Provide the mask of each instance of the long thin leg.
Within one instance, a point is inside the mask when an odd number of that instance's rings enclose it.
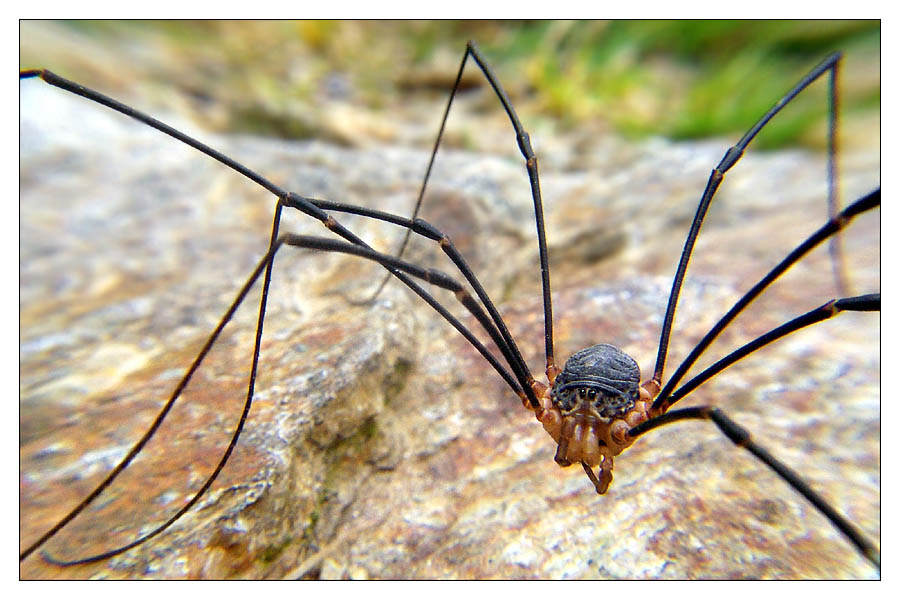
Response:
[[[468,50],[463,57],[452,89],[445,108],[439,129],[420,189],[418,193],[416,202],[411,219],[417,218],[421,208],[425,192],[446,125],[452,103],[459,88],[460,83],[468,57]],[[401,244],[396,254],[397,258],[401,258],[408,244],[412,231],[408,228],[405,233]],[[373,294],[364,302],[371,302],[380,294],[391,276],[386,274]]]
[[[406,228],[408,234],[415,233],[438,243],[442,251],[447,255],[474,290],[490,315],[510,352],[509,362],[524,389],[530,389],[535,382],[527,367],[517,345],[499,311],[466,261],[447,235],[430,223],[420,218],[410,219],[382,211],[359,206],[317,199],[307,199],[320,209],[353,214],[388,222]]]
[[[39,77],[50,84],[103,105],[152,127],[196,149],[245,176],[273,193],[285,203],[318,220],[328,229],[352,243],[365,246],[364,242],[323,211],[302,197],[285,190],[250,169],[218,151],[156,119],[115,100],[79,84],[61,77],[45,69],[20,70],[20,79]],[[488,299],[488,304],[496,315],[505,343],[499,345],[502,352],[511,354],[505,357],[517,373],[528,403],[535,407],[539,404],[530,385],[531,377],[506,327],[492,303]],[[403,282],[425,299],[415,288],[415,284],[407,279],[400,277]],[[432,305],[447,320],[450,313],[441,312],[444,308]]]
[[[880,292],[856,297],[834,299],[827,302],[821,306],[791,320],[735,350],[706,369],[676,390],[668,399],[663,399],[666,405],[671,406],[688,395],[698,387],[719,373],[758,349],[792,333],[808,326],[831,318],[845,311],[880,311]]]
[[[515,131],[517,144],[524,158],[529,178],[534,208],[540,259],[544,309],[546,366],[556,368],[553,351],[552,308],[547,247],[537,161],[536,157],[530,143],[530,136],[524,129],[507,95],[474,41],[469,40],[456,79],[449,98],[412,217],[416,218],[421,207],[432,166],[444,132],[448,115],[459,86],[469,55],[473,58],[502,104]],[[398,256],[404,251],[409,237],[407,233],[399,251]],[[376,296],[383,286],[383,282],[376,292]]]
[[[25,559],[78,515],[100,495],[136,457],[157,431],[196,371],[250,290],[265,266],[267,278],[270,274],[270,251],[264,259],[260,261],[208,338],[204,345],[149,428],[128,453],[92,491],[73,509],[42,536],[20,553],[20,561]],[[59,565],[71,565],[102,560],[136,546],[166,529],[195,504],[215,479],[234,447],[240,434],[251,403],[258,353],[259,334],[257,336],[249,389],[240,421],[224,456],[212,475],[197,494],[178,512],[162,526],[150,533],[127,545],[110,552],[88,558],[69,562],[56,560],[44,553],[44,559]],[[259,324],[264,313],[268,286],[265,284],[261,301]],[[273,235],[277,235],[280,212],[280,205],[276,212],[273,228]]]
[[[283,197],[287,192],[252,170],[197,140],[150,116],[96,91],[64,78],[46,69],[30,69],[20,71],[20,79],[24,79],[38,77],[49,84],[108,107],[120,113],[135,119],[175,139],[192,147],[234,170],[268,190],[278,197]]]
[[[447,290],[453,292],[460,303],[472,313],[498,346],[502,346],[503,342],[496,327],[479,305],[458,281],[443,272],[436,269],[423,267],[409,263],[389,255],[385,255],[365,246],[343,242],[333,239],[291,234],[286,234],[279,240],[283,243],[298,247],[349,254],[372,260],[392,269],[397,270]]]
[[[854,217],[880,205],[880,188],[856,201],[838,214],[836,218],[830,220],[799,245],[748,291],[711,329],[694,348],[679,366],[657,396],[652,407],[655,415],[665,412],[670,404],[670,396],[675,387],[698,358],[726,326],[754,299],[789,268],[819,244],[847,226]]]
[[[776,473],[793,488],[817,508],[873,565],[880,568],[880,552],[853,525],[831,506],[791,469],[779,461],[764,448],[752,440],[749,432],[731,419],[721,410],[711,405],[675,410],[650,420],[629,430],[628,436],[635,438],[653,429],[678,421],[688,419],[712,420],[724,434],[736,445],[746,449]]]
[[[319,220],[330,230],[346,240],[360,247],[369,248],[366,243],[309,200],[297,194],[288,191],[283,200],[285,205],[293,207],[310,216]],[[451,316],[440,304],[435,301],[417,285],[403,274],[395,270],[387,263],[382,263],[390,272],[422,298],[452,324]],[[482,323],[510,365],[515,365],[516,361],[512,355],[511,350],[501,335],[495,335],[496,327],[488,321]],[[538,402],[531,387],[526,380],[520,381],[524,387],[522,399],[533,406],[539,406]],[[467,302],[474,302],[466,290],[459,292],[469,298]]]
[[[330,201],[307,198],[311,203],[321,209],[358,215],[391,223],[406,228],[408,234],[415,233],[438,243],[442,251],[447,255],[474,290],[490,315],[505,343],[503,347],[508,348],[508,361],[524,389],[530,389],[535,382],[514,339],[510,333],[506,324],[490,297],[466,261],[447,235],[430,223],[420,218],[411,219],[369,208]],[[531,405],[537,408],[537,403]]]
[[[837,158],[838,154],[838,110],[839,106],[837,81],[840,63],[839,59],[834,61],[829,71],[828,101],[829,105],[827,178],[828,182],[828,218],[834,218],[840,210],[840,203]],[[845,296],[851,294],[849,279],[847,275],[841,235],[835,235],[829,243],[829,252],[831,256],[833,272],[838,293]]]
[[[841,58],[841,53],[835,52],[827,57],[813,69],[766,113],[734,146],[728,149],[719,163],[712,171],[700,201],[684,246],[674,279],[662,327],[656,364],[652,379],[658,383],[662,381],[668,345],[678,299],[693,247],[708,208],[725,174],[738,162],[747,146],[767,123],[789,102],[825,72],[832,70]],[[829,171],[833,170],[833,162],[830,162]]]
[[[84,500],[55,526],[20,554],[20,561],[26,558],[88,506],[130,463],[154,434],[221,332],[264,270],[269,279],[274,258],[280,248],[285,244],[298,247],[351,254],[374,261],[455,293],[460,302],[476,316],[481,324],[490,324],[489,318],[471,298],[457,281],[439,270],[420,267],[361,246],[332,239],[291,234],[284,234],[274,241],[270,249],[256,267],[227,311],[171,397],[150,428],[122,461]],[[164,531],[190,509],[211,486],[225,465],[238,441],[251,406],[258,363],[268,286],[264,285],[260,308],[248,391],[241,417],[227,448],[213,472],[192,498],[164,523],[152,531],[125,545],[97,555],[73,560],[60,560],[45,553],[41,554],[47,561],[60,566],[70,566],[104,560],[133,548]],[[509,374],[500,374],[512,386],[514,382]],[[280,215],[276,214],[273,230],[276,234]]]
[[[474,41],[467,42],[467,55],[471,54],[501,102],[516,133],[516,141],[524,158],[529,179],[534,207],[541,268],[545,329],[545,344],[546,364],[548,369],[556,368],[553,349],[553,330],[551,292],[549,276],[549,265],[537,159],[531,146],[529,134],[525,131],[507,95]]]
[[[106,106],[146,124],[198,150],[247,177],[276,195],[285,202],[292,200],[292,206],[320,221],[330,230],[355,244],[365,245],[363,241],[341,225],[323,211],[301,197],[286,191],[239,163],[208,146],[141,112],[86,87],[58,76],[49,71],[39,69],[19,72],[22,79],[38,77],[51,84]],[[24,559],[67,524],[107,487],[141,450],[159,427],[177,398],[231,316],[227,313],[213,333],[185,376],[151,427],[126,457],[88,497],[38,540],[20,554],[20,561]],[[421,297],[464,336],[490,363],[524,402],[537,405],[533,390],[529,386],[522,390],[509,374],[466,328],[430,295],[406,276],[387,267],[389,271]],[[280,205],[276,212],[272,237],[276,235],[281,212]],[[499,348],[504,349],[502,338],[494,338]],[[241,433],[239,428],[233,437],[234,444]],[[254,361],[258,356],[258,347],[254,352]],[[241,298],[247,293],[242,291]],[[227,455],[221,463],[227,460]]]

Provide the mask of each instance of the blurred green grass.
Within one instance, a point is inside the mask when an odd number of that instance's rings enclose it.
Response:
[[[636,136],[657,134],[676,139],[702,138],[726,132],[742,132],[829,52],[841,48],[847,53],[872,53],[876,58],[880,44],[880,27],[874,22],[696,21],[627,21],[598,25],[587,23],[572,24],[548,49],[521,47],[522,55],[531,54],[529,70],[533,84],[547,96],[548,109],[573,122],[605,115],[625,134]],[[768,125],[757,146],[774,147],[797,142],[812,142],[809,130],[823,118],[824,101],[811,95],[801,95],[791,106],[791,110]],[[869,81],[860,89],[842,73],[841,99],[854,110],[879,110],[880,89]],[[623,113],[615,107],[628,97],[633,110]]]
[[[451,86],[467,39],[476,39],[520,111],[555,120],[563,132],[599,122],[632,139],[655,134],[673,139],[692,139],[741,134],[828,52],[839,49],[846,53],[840,77],[843,136],[853,138],[856,120],[877,129],[880,115],[880,23],[876,21],[570,21],[502,22],[461,21],[155,22],[65,22],[52,25],[43,42],[29,43],[29,32],[46,24],[23,22],[22,67],[47,66],[46,40],[68,36],[77,41],[58,54],[73,79],[87,59],[72,56],[71,46],[88,45],[101,63],[104,49],[124,48],[128,64],[111,67],[123,78],[153,78],[163,90],[175,84],[200,107],[194,111],[217,116],[218,129],[294,138],[321,136],[315,107],[337,100],[397,115],[414,97],[444,98]],[[755,144],[759,149],[797,145],[824,148],[826,106],[824,84],[818,93],[802,95],[763,131]],[[471,66],[466,85],[484,83]]]

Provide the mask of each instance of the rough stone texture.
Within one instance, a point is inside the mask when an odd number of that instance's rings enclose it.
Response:
[[[287,249],[276,262],[256,394],[245,432],[230,462],[201,502],[166,533],[116,558],[72,569],[58,569],[33,556],[21,565],[22,578],[870,578],[878,575],[818,513],[774,475],[706,423],[682,423],[650,433],[618,458],[610,492],[598,497],[580,469],[555,466],[553,443],[500,379],[465,341],[395,281],[371,308],[346,302],[370,293],[382,272],[357,259]],[[188,148],[35,80],[22,83],[21,196],[20,544],[25,547],[95,486],[146,428],[268,244],[273,198]],[[728,141],[693,144],[602,140],[577,155],[577,168],[542,171],[552,266],[557,360],[595,342],[614,342],[651,371],[670,279],[697,199]],[[807,480],[880,546],[880,393],[879,314],[849,314],[794,335],[738,365],[697,391],[684,405],[718,404]],[[83,515],[45,546],[56,557],[78,557],[122,544],[166,519],[198,488],[222,452],[245,394],[258,298],[250,297],[159,433],[128,472]],[[741,293],[824,219],[824,160],[803,152],[751,153],[728,175],[701,235],[676,319],[668,372]],[[438,162],[425,217],[451,234],[493,295],[535,373],[543,368],[543,327],[530,200],[522,163],[515,158],[448,152]],[[399,147],[352,151],[326,145],[216,138],[212,144],[299,193],[408,214],[428,153]],[[750,308],[710,351],[706,364],[752,337],[835,296],[827,253],[819,249]],[[845,242],[855,292],[880,289],[879,212],[854,222]],[[844,157],[846,197],[855,197],[879,185],[878,140],[870,153]],[[356,218],[337,217],[380,249],[395,249],[400,231]],[[318,223],[290,216],[281,230],[328,235]],[[450,271],[431,244],[421,243],[409,255]],[[449,294],[441,295],[455,313],[465,315]]]

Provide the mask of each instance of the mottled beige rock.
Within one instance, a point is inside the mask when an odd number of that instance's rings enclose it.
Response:
[[[598,497],[580,469],[556,466],[552,441],[501,380],[466,342],[395,281],[370,308],[347,303],[372,291],[382,272],[358,259],[287,250],[276,261],[256,394],[245,432],[225,470],[198,505],[163,535],[116,558],[72,569],[53,568],[35,555],[21,565],[22,578],[867,578],[878,575],[821,516],[770,472],[705,423],[682,423],[652,432],[619,457],[610,493]],[[195,152],[33,80],[22,84],[20,420],[20,543],[24,547],[55,522],[101,479],[145,429],[268,244],[273,198]],[[596,342],[613,342],[637,358],[646,376],[652,369],[664,304],[685,232],[710,169],[729,143],[627,145],[604,139],[578,159],[590,168],[542,173],[551,249],[557,358]],[[880,544],[879,314],[845,315],[787,339],[734,367],[684,402],[718,404]],[[244,305],[154,441],[114,487],[45,547],[57,557],[79,557],[127,542],[171,515],[202,483],[226,445],[246,391],[258,295]],[[668,372],[745,289],[823,220],[824,160],[801,152],[750,154],[728,175],[700,239],[676,319]],[[543,370],[543,327],[530,199],[521,161],[448,151],[438,163],[426,218],[449,231],[499,304],[532,369]],[[212,144],[299,193],[408,213],[427,159],[427,152],[396,147],[361,151],[247,139],[210,139]],[[819,249],[726,331],[704,365],[756,335],[835,296],[827,253]],[[849,268],[857,293],[880,290],[878,211],[855,222],[846,240]],[[853,197],[880,184],[878,144],[870,154],[844,158],[846,188]],[[348,218],[349,227],[385,251],[397,246],[399,230]],[[291,217],[281,230],[327,235],[317,222]],[[409,255],[450,271],[425,242]],[[456,314],[465,314],[448,293],[439,295]]]

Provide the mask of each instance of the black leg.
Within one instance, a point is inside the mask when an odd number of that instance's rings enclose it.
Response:
[[[529,134],[525,131],[509,99],[489,65],[473,41],[469,41],[448,99],[439,129],[410,221],[416,221],[422,205],[426,188],[443,135],[450,110],[457,93],[469,56],[473,58],[502,104],[516,133],[516,141],[525,161],[531,187],[539,249],[545,318],[545,347],[547,367],[555,366],[553,355],[552,310],[548,257],[540,187],[537,163],[537,159],[531,147]],[[521,362],[521,366],[513,368],[524,372],[531,377],[512,338],[507,331],[493,304],[476,280],[470,282],[498,325],[507,344],[512,347],[516,360]],[[406,247],[411,233],[409,229],[405,234],[396,256],[401,257]],[[383,279],[369,300],[374,299],[383,288],[388,279]],[[442,247],[445,252],[458,254],[455,248],[442,242]]]
[[[420,210],[431,169],[442,138],[450,108],[458,90],[463,72],[469,57],[473,58],[502,104],[516,133],[516,141],[525,161],[530,183],[534,208],[540,258],[544,308],[546,362],[548,367],[555,364],[553,357],[552,309],[547,247],[537,161],[531,145],[529,135],[524,129],[509,99],[489,65],[473,41],[469,41],[447,104],[413,214],[412,219],[416,218]],[[407,233],[398,254],[402,253],[408,240]]]
[[[736,445],[744,448],[778,474],[784,481],[816,507],[834,526],[850,540],[853,544],[873,565],[880,568],[880,553],[854,526],[831,506],[791,469],[779,461],[764,448],[753,441],[749,432],[731,419],[721,410],[712,406],[701,406],[672,411],[648,421],[629,430],[628,435],[635,438],[649,431],[681,420],[690,419],[710,420]]]
[[[880,293],[875,293],[856,297],[831,300],[823,305],[789,321],[746,344],[715,363],[677,389],[670,397],[661,399],[662,404],[666,409],[685,397],[698,387],[733,364],[747,356],[758,349],[805,327],[828,319],[844,311],[880,311]]]
[[[837,52],[830,55],[812,70],[781,99],[732,147],[728,149],[719,163],[712,171],[700,201],[683,249],[673,282],[663,323],[653,379],[658,383],[662,381],[668,346],[678,298],[695,242],[708,208],[725,174],[738,162],[746,148],[764,126],[797,95],[827,71],[833,73],[842,55]],[[833,182],[834,160],[833,142],[829,162],[829,181]],[[831,132],[830,139],[834,139],[834,119],[833,113],[836,103],[832,102]],[[834,198],[834,191],[829,191],[829,198]],[[829,182],[829,189],[833,190],[834,184]]]
[[[194,505],[211,485],[225,464],[239,438],[251,406],[259,353],[259,346],[273,258],[278,246],[274,239],[269,251],[257,265],[180,381],[150,427],[128,453],[98,485],[71,511],[37,540],[20,553],[21,562],[51,538],[95,500],[128,466],[155,434],[224,329],[265,268],[266,277],[261,301],[251,375],[247,396],[241,417],[227,449],[213,473],[197,493],[172,517],[160,527],[128,544],[105,553],[69,561],[55,559],[45,552],[41,555],[51,563],[66,566],[95,562],[114,556],[138,545],[164,531]],[[277,235],[281,209],[280,204],[276,209],[272,235]]]
[[[447,102],[433,148],[417,197],[416,203],[411,218],[412,220],[416,219],[421,209],[425,192],[442,138],[452,104],[458,90],[469,54],[468,49],[464,54],[452,89]],[[396,255],[400,259],[408,244],[412,230],[407,229]],[[391,276],[387,275],[382,280],[374,292],[365,302],[372,302],[380,293]]]
[[[212,334],[151,426],[126,456],[92,492],[60,521],[20,554],[20,560],[24,560],[81,512],[125,469],[156,432],[194,373],[260,274],[264,264],[268,265],[260,311],[256,345],[253,358],[253,372],[243,415],[230,444],[215,471],[194,498],[168,522],[155,531],[128,545],[108,553],[71,562],[55,561],[59,564],[77,564],[102,560],[135,546],[164,530],[199,500],[223,467],[239,437],[252,401],[252,391],[259,351],[259,339],[265,312],[265,301],[272,262],[278,246],[272,245],[266,257],[260,263]],[[363,241],[322,210],[303,198],[284,190],[248,168],[208,146],[143,113],[95,91],[63,78],[47,70],[29,70],[20,72],[20,79],[39,77],[50,84],[103,105],[152,127],[196,149],[254,181],[278,197],[280,202],[276,209],[271,240],[277,236],[280,220],[282,202],[318,220],[331,231],[358,246],[367,247]],[[429,294],[407,276],[389,265],[388,261],[382,261],[388,270],[424,300],[452,325],[478,350],[525,403],[537,405],[533,390],[527,384],[523,389],[478,340],[454,317]],[[512,366],[517,362],[495,327],[465,290],[461,289],[457,296],[488,331]]]
[[[834,219],[830,220],[799,245],[754,286],[721,318],[688,355],[659,393],[653,405],[653,409],[656,413],[665,412],[668,406],[666,402],[675,387],[698,358],[726,326],[754,299],[769,285],[779,277],[791,266],[797,262],[811,250],[824,241],[847,226],[853,218],[880,205],[880,188],[852,203]]]
[[[61,560],[44,553],[43,558],[61,567],[100,561],[119,554],[139,545],[164,531],[195,505],[212,484],[224,467],[238,441],[251,406],[258,364],[268,287],[274,258],[283,245],[356,255],[379,263],[398,272],[397,277],[407,274],[455,293],[460,302],[491,332],[496,342],[502,341],[488,317],[457,281],[440,271],[421,267],[358,245],[326,238],[285,234],[276,239],[267,253],[258,264],[190,367],[152,425],[128,454],[82,502],[44,535],[19,555],[22,561],[54,535],[98,497],[131,462],[155,433],[220,334],[261,274],[265,272],[265,280],[261,301],[249,384],[243,412],[228,447],[213,472],[193,497],[162,525],[124,546],[93,556],[72,560]],[[497,365],[499,374],[515,389],[512,377]],[[279,204],[273,226],[273,234],[277,233],[281,209]]]
[[[532,389],[535,380],[528,369],[516,343],[500,313],[473,271],[447,235],[428,222],[420,218],[407,218],[368,208],[329,201],[314,199],[306,199],[320,209],[349,213],[384,221],[403,227],[410,233],[415,233],[438,243],[441,249],[457,267],[465,279],[472,287],[490,315],[502,339],[498,346],[516,375],[533,408],[539,405]]]

